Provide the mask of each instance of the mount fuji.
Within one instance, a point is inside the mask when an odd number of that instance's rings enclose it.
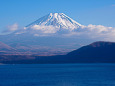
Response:
[[[58,28],[67,29],[73,29],[77,28],[81,26],[81,24],[80,24],[69,17],[63,13],[51,13],[47,15],[40,18],[34,22],[26,26],[26,28],[28,28],[35,25],[48,26],[52,25],[53,26]]]
[[[65,34],[76,31],[80,31],[79,30],[83,25],[80,24],[74,20],[67,16],[63,13],[51,13],[47,15],[42,17],[26,26],[22,29],[20,29],[10,34],[2,36],[0,36],[0,41],[10,46],[19,52],[23,52],[27,54],[27,53],[29,54],[46,55],[64,54],[70,51],[80,47],[94,41],[84,38],[76,37],[72,38],[70,37],[66,37],[62,34]]]
[[[81,27],[82,25],[77,22],[69,17],[63,13],[49,13],[49,14],[42,17],[26,26],[25,28],[20,31],[16,31],[15,34],[20,34],[25,33],[29,34],[29,33],[34,35],[35,36],[40,36],[42,35],[43,37],[45,33],[45,35],[47,34],[51,34],[60,33],[69,32]]]

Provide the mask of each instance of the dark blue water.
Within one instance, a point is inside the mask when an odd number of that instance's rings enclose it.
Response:
[[[0,86],[115,86],[115,64],[28,64],[30,65],[26,64],[28,65],[0,65]]]

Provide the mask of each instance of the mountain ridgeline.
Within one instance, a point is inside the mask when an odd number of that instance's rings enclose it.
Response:
[[[89,45],[82,47],[67,54],[67,56],[72,57],[78,61],[76,62],[101,62],[99,63],[104,62],[115,62],[115,42],[105,42],[101,41],[99,42],[95,42]]]
[[[98,41],[100,42],[95,42],[86,46],[84,46],[78,49],[68,53],[67,55],[63,55],[51,56],[45,56],[29,55],[1,55],[0,58],[1,58],[0,63],[11,64],[37,64],[41,63],[39,64],[43,63],[41,64],[46,63],[115,63],[115,43],[113,42],[108,42]]]

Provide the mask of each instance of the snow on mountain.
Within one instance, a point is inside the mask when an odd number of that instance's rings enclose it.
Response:
[[[26,26],[26,28],[27,28],[31,27],[35,25],[46,26],[53,26],[57,28],[66,29],[71,29],[72,30],[77,28],[82,25],[80,24],[69,17],[67,16],[63,13],[51,13],[47,15],[40,18],[34,22]]]
[[[76,29],[77,29],[82,26],[82,25],[72,19],[64,14],[65,13],[51,13],[47,15],[42,17],[30,24],[25,27],[23,27],[25,28],[19,31],[16,31],[15,34],[23,34],[21,33],[33,34],[35,36],[44,36],[53,34],[57,34],[55,33],[60,34],[61,32],[61,34],[70,32],[75,30]]]
[[[21,34],[35,36],[55,36],[60,37],[58,36],[69,37],[73,37],[86,38],[95,39],[93,38],[100,40],[107,40],[112,41],[110,40],[115,40],[114,38],[115,34],[115,28],[113,27],[108,27],[101,25],[94,25],[90,24],[87,26],[82,25],[77,22],[64,14],[65,13],[51,13],[47,15],[40,18],[34,22],[28,25],[24,28],[20,30],[15,31],[14,34]]]

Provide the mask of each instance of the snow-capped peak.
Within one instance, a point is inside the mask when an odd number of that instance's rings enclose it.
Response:
[[[34,22],[26,26],[26,28],[27,28],[31,27],[35,25],[46,26],[52,26],[62,29],[71,29],[72,30],[77,28],[81,26],[81,24],[80,24],[69,17],[63,13],[49,13],[49,14],[40,18]]]

